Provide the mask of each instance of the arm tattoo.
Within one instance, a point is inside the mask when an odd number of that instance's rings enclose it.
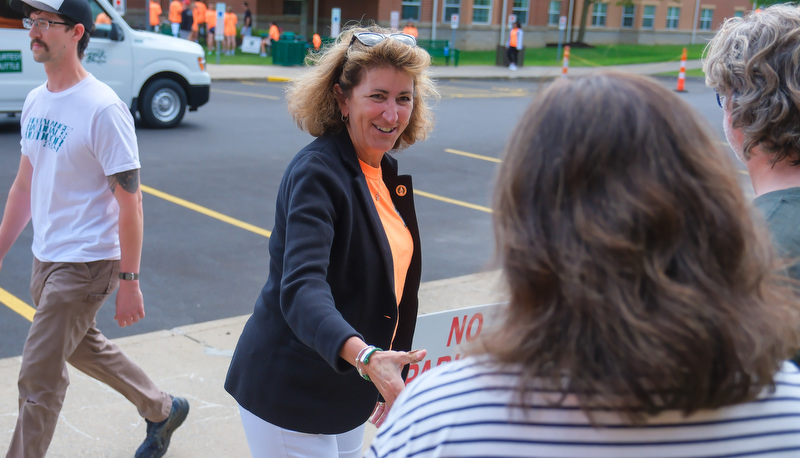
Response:
[[[135,193],[139,188],[139,169],[134,169],[128,171],[120,172],[108,177],[107,176],[112,194],[114,194],[118,183],[122,188],[129,193]]]

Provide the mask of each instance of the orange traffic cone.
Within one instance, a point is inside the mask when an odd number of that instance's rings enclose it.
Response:
[[[567,75],[569,64],[570,50],[570,46],[565,46],[564,51],[562,65],[562,71],[561,78],[563,79],[567,77]]]
[[[687,53],[687,49],[683,48],[681,59],[681,65],[677,85],[676,92],[687,92],[685,89],[686,67]]]

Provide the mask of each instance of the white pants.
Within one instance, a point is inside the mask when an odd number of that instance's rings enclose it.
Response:
[[[172,35],[177,38],[178,36],[179,38],[180,24],[181,23],[171,23],[171,27]]]
[[[301,433],[276,426],[260,418],[239,406],[240,414],[250,450],[253,458],[361,458],[362,452],[365,426],[362,425],[348,432],[331,435]]]

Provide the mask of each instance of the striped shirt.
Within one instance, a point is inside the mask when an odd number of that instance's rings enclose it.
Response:
[[[545,392],[532,393],[532,406],[523,410],[517,402],[516,387],[518,373],[479,363],[475,358],[465,358],[430,370],[414,381],[401,393],[386,422],[380,429],[365,457],[615,457],[714,457],[725,456],[800,457],[800,370],[788,361],[776,376],[776,392],[763,394],[758,400],[714,410],[701,411],[687,417],[676,411],[667,411],[649,419],[645,425],[629,425],[613,412],[598,411],[595,417],[596,427],[592,427],[571,396],[560,406],[548,405]]]

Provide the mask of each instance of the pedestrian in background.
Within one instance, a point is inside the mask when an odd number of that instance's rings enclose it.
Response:
[[[515,72],[518,68],[518,54],[523,48],[523,32],[519,22],[515,22],[509,34],[509,38],[506,44],[507,52],[507,56],[510,63],[508,68]]]
[[[406,34],[410,35],[416,38],[418,37],[418,31],[416,27],[413,22],[409,20],[404,28],[402,32]]]
[[[205,34],[205,25],[207,8],[205,4],[202,0],[195,0],[192,4],[192,12],[193,22],[191,32],[189,39],[191,41],[198,42],[200,36]]]
[[[378,27],[346,29],[332,46],[310,58],[316,62],[287,88],[288,109],[299,127],[317,138],[297,154],[285,171],[278,193],[274,228],[270,240],[270,274],[237,345],[224,387],[239,404],[242,421],[253,457],[361,457],[365,423],[370,417],[379,426],[404,384],[406,365],[424,359],[425,350],[410,351],[416,321],[421,268],[420,245],[410,176],[398,174],[397,161],[386,153],[423,140],[433,128],[428,100],[437,94],[428,72],[431,57],[412,37]]]
[[[168,18],[170,22],[172,35],[177,38],[179,37],[182,18],[183,6],[180,0],[172,0],[169,5],[169,11]]]
[[[153,32],[160,32],[160,28],[161,20],[162,9],[160,3],[156,0],[150,0],[149,7],[149,23]]]
[[[251,36],[252,32],[252,13],[249,7],[248,2],[244,2],[243,5],[245,8],[243,19],[243,26],[241,30],[241,34],[243,37],[247,36]]]
[[[13,0],[10,6],[25,13],[23,24],[29,31],[33,60],[43,65],[48,80],[27,95],[21,117],[21,155],[18,173],[10,189],[0,225],[0,263],[29,221],[33,227],[31,293],[36,309],[23,350],[19,379],[19,411],[7,458],[44,457],[52,439],[70,380],[66,363],[114,389],[135,405],[140,415],[146,419],[147,436],[134,455],[138,458],[160,457],[167,451],[173,431],[183,423],[190,409],[187,400],[162,392],[151,379],[97,328],[96,315],[106,299],[116,291],[116,322],[122,327],[133,325],[145,317],[139,274],[143,235],[143,215],[139,173],[140,163],[132,113],[111,88],[94,77],[81,64],[94,24],[88,0]]]
[[[183,5],[183,9],[181,14],[180,33],[180,37],[187,40],[190,38],[194,21],[193,16],[191,4],[190,0],[184,0]]]
[[[237,32],[236,25],[238,21],[238,17],[233,11],[232,7],[228,5],[227,10],[224,16],[224,39],[223,46],[227,55],[234,55],[236,47],[236,38]]]
[[[271,54],[272,45],[280,39],[280,30],[278,26],[275,22],[272,22],[269,29],[268,36],[262,38],[260,46],[260,56],[265,57]]]
[[[211,54],[214,52],[216,44],[215,38],[216,26],[216,5],[213,3],[209,3],[206,13],[206,24],[208,33],[206,37],[207,47],[207,53]]]
[[[800,52],[800,10],[797,5],[773,5],[743,18],[727,19],[707,47],[703,64],[707,85],[716,91],[718,102],[723,111],[723,128],[728,142],[739,160],[746,165],[756,197],[754,203],[764,217],[778,253],[790,262],[788,272],[793,279],[800,281],[800,233],[797,229],[800,223],[800,76],[797,57]],[[800,365],[800,350],[793,360]],[[762,76],[753,78],[754,72]]]
[[[367,457],[640,457],[797,456],[800,452],[800,370],[787,360],[800,338],[800,305],[769,246],[768,235],[749,218],[750,207],[741,190],[734,168],[701,117],[677,95],[646,77],[620,73],[601,73],[552,83],[525,112],[508,145],[497,178],[493,213],[497,248],[510,298],[497,327],[482,338],[467,357],[435,368],[416,378],[401,394],[372,445]]]

